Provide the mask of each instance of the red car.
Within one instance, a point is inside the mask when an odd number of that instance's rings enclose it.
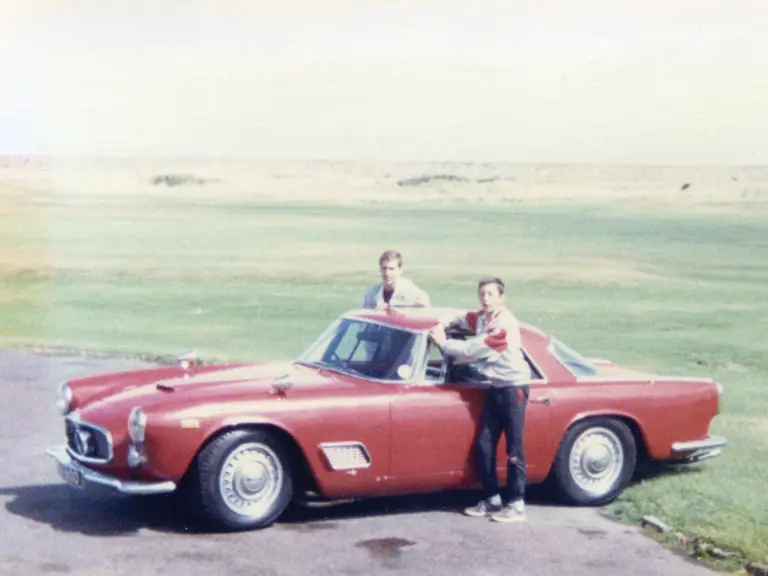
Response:
[[[65,418],[66,444],[48,450],[64,479],[73,485],[102,484],[128,494],[155,494],[182,490],[206,520],[226,529],[260,528],[274,523],[292,500],[311,497],[320,501],[474,488],[480,486],[471,454],[483,402],[483,389],[456,380],[453,359],[444,357],[426,336],[431,326],[457,311],[433,307],[391,310],[357,310],[339,316],[295,362],[202,365],[187,357],[174,366],[85,377],[62,383],[57,404]],[[637,462],[643,459],[688,463],[718,455],[726,439],[709,435],[710,424],[718,413],[722,387],[712,379],[669,377],[622,368],[604,360],[590,360],[533,326],[522,326],[524,353],[533,370],[525,428],[528,483],[551,479],[565,501],[578,505],[599,505],[613,500],[632,478]],[[498,447],[498,477],[506,479],[504,439]]]

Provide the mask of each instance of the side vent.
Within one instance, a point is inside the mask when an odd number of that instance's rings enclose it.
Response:
[[[329,443],[321,444],[320,447],[332,469],[337,470],[347,470],[367,468],[371,466],[371,458],[364,445],[358,442],[342,442],[338,443]]]

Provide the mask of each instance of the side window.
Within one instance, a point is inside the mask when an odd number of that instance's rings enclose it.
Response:
[[[428,356],[428,363],[431,365],[439,365],[442,363],[444,356],[440,348],[430,343],[429,347]]]

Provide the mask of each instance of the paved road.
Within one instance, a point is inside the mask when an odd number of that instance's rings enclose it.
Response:
[[[0,450],[5,464],[0,471],[0,573],[5,576],[67,574],[82,576],[109,575],[144,576],[167,575],[266,576],[315,574],[364,575],[393,573],[448,576],[453,575],[622,575],[710,576],[714,573],[666,550],[637,530],[603,518],[594,510],[555,507],[544,501],[532,503],[527,524],[507,525],[461,516],[455,509],[474,500],[475,494],[388,499],[322,510],[291,509],[285,518],[268,530],[229,534],[203,534],[190,531],[175,513],[175,499],[165,496],[132,498],[116,496],[102,490],[74,491],[63,485],[44,449],[62,440],[62,423],[53,406],[53,385],[69,377],[148,365],[139,361],[39,355],[0,351]]]

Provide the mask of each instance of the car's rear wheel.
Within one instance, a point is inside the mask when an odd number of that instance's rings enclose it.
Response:
[[[553,476],[560,498],[568,503],[578,505],[602,505],[615,499],[632,478],[637,463],[637,449],[635,439],[631,431],[625,423],[615,418],[595,418],[575,423],[568,429],[561,442],[553,467]]]
[[[200,512],[207,523],[223,529],[254,529],[269,526],[281,515],[291,501],[293,494],[292,468],[285,451],[276,437],[265,430],[234,430],[223,434],[208,444],[198,455],[193,472],[192,485],[193,495],[200,505]]]

